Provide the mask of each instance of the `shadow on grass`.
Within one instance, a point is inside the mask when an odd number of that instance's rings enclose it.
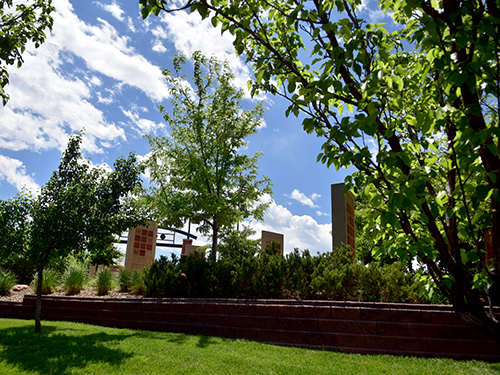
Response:
[[[198,343],[195,345],[200,348],[206,348],[210,345],[215,345],[225,341],[225,340],[220,338],[216,339],[213,338],[215,337],[207,336],[199,336]]]
[[[229,339],[220,337],[206,336],[193,334],[179,333],[174,333],[166,331],[136,331],[135,337],[139,337],[145,339],[150,339],[166,341],[166,342],[180,346],[189,345],[193,337],[197,339],[196,346],[200,348],[206,348],[210,346],[225,344],[231,340]]]
[[[165,331],[149,331],[145,330],[143,331],[135,331],[135,336],[144,339],[149,339],[165,341],[169,343],[181,346],[190,345],[196,339],[196,347],[203,349],[207,348],[210,346],[227,345],[232,342],[233,339],[221,337],[200,335],[196,334],[176,333]]]
[[[189,342],[189,335],[182,333],[176,333],[165,331],[160,331],[138,330],[134,330],[134,337],[149,340],[149,339],[154,340],[159,340],[165,342],[182,346]]]
[[[0,347],[4,347],[0,352],[0,361],[16,367],[20,370],[44,374],[66,374],[70,369],[83,368],[90,364],[106,363],[112,366],[117,366],[134,355],[118,349],[111,349],[107,343],[122,340],[133,335],[129,334],[110,334],[102,332],[91,334],[78,334],[78,329],[72,330],[65,327],[64,332],[58,332],[63,330],[49,324],[45,324],[41,333],[34,332],[33,323],[20,327],[0,329]],[[66,331],[72,331],[76,334],[67,334]]]

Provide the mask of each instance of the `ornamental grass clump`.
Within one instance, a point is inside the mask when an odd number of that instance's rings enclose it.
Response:
[[[0,296],[4,296],[9,295],[12,288],[16,282],[17,280],[15,276],[12,272],[0,269]]]
[[[60,275],[56,270],[48,269],[43,271],[42,290],[42,294],[50,294],[54,292],[59,284]],[[32,290],[36,293],[38,285],[38,273],[34,276],[34,281],[32,285]]]
[[[118,279],[120,288],[120,292],[128,292],[131,290],[132,282],[132,271],[129,270],[125,268],[120,268],[118,274]]]
[[[131,287],[130,289],[132,293],[141,295],[145,294],[145,285],[143,276],[143,272],[139,270],[133,270],[130,279]]]
[[[80,293],[84,286],[87,280],[87,274],[88,272],[86,268],[81,265],[77,264],[73,264],[63,273],[63,285],[66,291],[66,295],[75,295]]]
[[[109,293],[113,287],[114,283],[114,278],[113,274],[110,269],[106,268],[104,268],[98,272],[95,279],[97,293],[99,296],[103,296],[109,294]]]

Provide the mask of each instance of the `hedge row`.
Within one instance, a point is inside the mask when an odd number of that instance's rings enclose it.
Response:
[[[234,257],[222,257],[217,260],[198,258],[193,256],[178,258],[174,254],[170,260],[164,256],[154,262],[145,272],[144,282],[147,296],[154,297],[234,298],[265,299],[275,298],[280,299],[292,298],[297,299],[349,300],[415,303],[429,302],[418,296],[418,281],[413,274],[405,272],[405,267],[400,263],[380,266],[375,263],[365,266],[355,262],[348,246],[330,252],[313,256],[307,250],[299,253],[298,249],[284,257],[278,256],[271,245],[265,251],[252,255]]]

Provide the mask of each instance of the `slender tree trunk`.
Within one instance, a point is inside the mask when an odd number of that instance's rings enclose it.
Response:
[[[38,279],[37,280],[37,299],[36,303],[35,322],[35,331],[40,332],[41,332],[41,306],[42,298],[43,276],[43,267],[38,267],[37,270]]]
[[[215,260],[216,258],[217,251],[218,235],[218,219],[217,215],[214,215],[213,218],[213,223],[212,242],[212,247],[210,257]]]
[[[466,324],[492,338],[498,343],[500,344],[500,322],[491,313],[487,307],[480,303],[478,304],[467,304],[462,302],[453,304],[457,316],[461,318]]]

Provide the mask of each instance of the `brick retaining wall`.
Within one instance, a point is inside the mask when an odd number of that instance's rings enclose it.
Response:
[[[42,320],[74,321],[104,326],[184,333],[247,339],[274,344],[296,346],[353,353],[405,355],[465,359],[500,360],[500,345],[481,333],[470,328],[457,317],[450,306],[352,302],[318,301],[205,299],[102,299],[44,296],[42,304]],[[0,302],[0,318],[34,319],[36,296],[26,295],[22,303]]]

